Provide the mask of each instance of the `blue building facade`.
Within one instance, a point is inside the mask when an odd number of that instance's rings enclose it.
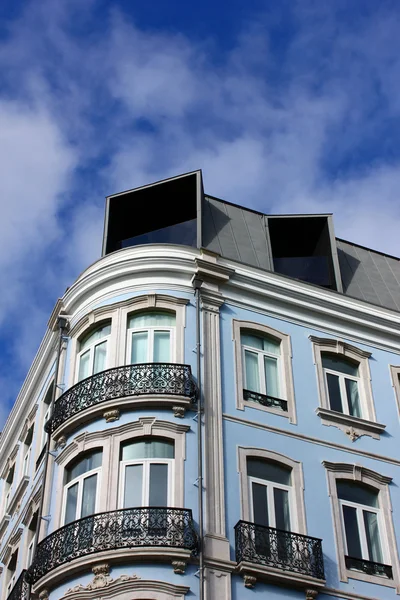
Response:
[[[42,343],[0,437],[0,598],[58,600],[110,598],[120,600],[296,598],[395,598],[400,591],[399,544],[400,467],[399,430],[400,373],[399,260],[334,238],[331,215],[309,215],[270,217],[204,195],[199,172],[108,198],[102,257],[81,274],[56,304]],[[144,208],[140,219],[132,219],[132,206]]]

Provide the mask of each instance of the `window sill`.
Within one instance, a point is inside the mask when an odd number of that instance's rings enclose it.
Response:
[[[345,568],[344,573],[344,577],[341,577],[341,581],[348,583],[348,579],[352,579],[387,587],[396,588],[398,594],[400,590],[397,582],[393,579],[389,579],[383,576],[375,575],[369,575],[361,571],[350,569]]]
[[[29,480],[29,476],[24,476],[19,483],[7,508],[7,513],[11,516],[13,515],[19,504],[25,491],[28,486]]]
[[[246,561],[241,561],[237,567],[237,571],[244,577],[244,586],[250,588],[255,587],[257,580],[267,580],[277,584],[283,584],[302,589],[309,588],[313,588],[320,591],[325,585],[326,581],[322,579],[315,578],[307,575],[291,571],[264,565],[255,565],[254,563]]]
[[[11,516],[9,514],[5,514],[1,520],[0,523],[0,544],[7,527],[11,520]]]
[[[322,424],[328,426],[334,426],[342,430],[350,439],[353,442],[363,435],[366,435],[379,440],[386,427],[385,425],[356,417],[328,409],[320,407],[315,410],[317,414],[321,419]]]

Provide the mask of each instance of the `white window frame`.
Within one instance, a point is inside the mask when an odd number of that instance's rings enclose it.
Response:
[[[315,410],[323,425],[334,426],[343,431],[353,442],[363,435],[367,435],[380,440],[380,435],[385,429],[385,425],[377,422],[373,398],[369,360],[371,353],[337,339],[333,338],[321,338],[313,336],[308,336],[311,341],[316,371],[320,406]],[[327,370],[322,366],[322,357],[324,353],[337,354],[339,358],[349,359],[358,364],[359,375],[358,380],[358,390],[360,406],[362,417],[357,417],[344,412],[335,411],[331,409],[327,385],[326,374]],[[342,375],[347,379],[353,377],[336,371],[332,371],[336,375]]]
[[[268,518],[269,522],[270,522],[269,527],[276,529],[275,500],[274,499],[274,489],[280,489],[288,492],[290,521],[291,527],[290,531],[293,532],[297,531],[297,522],[293,494],[293,486],[281,484],[270,480],[249,476],[248,477],[248,488],[251,520],[254,524],[254,506],[252,488],[252,483],[254,482],[267,488],[267,495],[268,517],[271,516],[272,518]],[[270,521],[274,522],[273,526]]]
[[[271,413],[288,418],[290,423],[296,424],[297,420],[292,369],[292,353],[290,336],[264,324],[247,321],[240,321],[233,318],[233,337],[235,361],[236,381],[236,408],[240,410],[244,410],[248,408],[255,409]],[[280,344],[280,355],[271,354],[254,348],[248,347],[249,351],[262,353],[267,356],[271,356],[277,358],[278,368],[278,381],[280,392],[280,398],[287,401],[287,412],[275,407],[267,407],[253,401],[244,399],[243,390],[246,389],[245,384],[245,370],[244,347],[241,342],[241,333],[245,333],[246,331],[253,335],[264,338],[270,338]],[[264,371],[264,366],[260,370],[262,378]]]
[[[24,455],[22,463],[22,477],[26,476],[30,476],[29,475],[30,458],[31,454],[32,446],[32,442],[31,442],[28,447]]]
[[[356,381],[359,395],[360,407],[361,413],[363,408],[359,391],[361,381],[359,375],[358,377],[343,373],[343,372],[323,367],[325,378],[326,393],[330,404],[330,399],[329,392],[327,375],[331,374],[339,378],[339,386],[341,399],[343,410],[343,414],[346,414],[350,416],[349,406],[345,381],[347,379],[354,381]],[[359,365],[356,366],[359,368]]]
[[[33,552],[36,539],[37,532],[35,532],[32,537],[27,547],[26,560],[26,567],[27,569],[31,566],[33,557]]]
[[[394,530],[392,515],[392,508],[389,488],[392,478],[380,474],[360,465],[323,461],[322,465],[326,468],[329,495],[331,499],[332,514],[336,545],[337,559],[340,580],[347,583],[350,578],[394,588],[400,593],[400,578],[396,538]],[[382,552],[387,565],[392,566],[393,580],[380,576],[369,575],[359,571],[346,568],[345,557],[347,553],[347,548],[342,507],[343,502],[350,505],[349,501],[341,501],[338,496],[336,483],[338,479],[362,483],[375,489],[378,493],[378,500],[380,517],[379,529]],[[373,511],[373,507],[360,505],[360,507]]]
[[[171,327],[161,326],[152,326],[137,328],[127,328],[127,345],[126,364],[131,364],[132,340],[132,334],[135,333],[148,332],[148,338],[147,359],[144,363],[153,363],[154,349],[154,335],[155,331],[166,331],[170,333],[170,358],[169,363],[176,363],[176,325]],[[132,314],[127,317],[129,321],[129,316],[133,316]],[[150,312],[158,312],[153,310]]]
[[[146,459],[120,460],[120,475],[119,498],[119,508],[123,508],[125,485],[126,466],[135,465],[143,465],[142,494],[142,500],[141,507],[149,507],[150,479],[150,464],[164,464],[168,465],[168,490],[167,507],[170,507],[172,503],[172,494],[174,478],[174,459],[154,458],[150,459]]]
[[[90,356],[89,365],[90,363],[89,373],[88,377],[92,376],[93,374],[95,354],[95,348],[99,345],[106,343],[106,354],[105,369],[107,369],[109,365],[109,342],[111,337],[112,331],[112,322],[110,322],[110,333],[103,337],[92,342],[82,350],[77,353],[76,362],[76,367],[75,371],[76,375],[76,382],[80,381],[79,380],[79,375],[80,361],[82,356],[88,352],[89,352]],[[105,319],[107,320],[97,322],[95,327],[92,328],[84,334],[80,336],[81,339],[94,333],[99,329],[105,326],[109,321],[109,319]],[[81,341],[78,341],[79,346],[80,345]]]
[[[260,393],[267,396],[267,389],[264,362],[264,357],[272,358],[276,360],[277,364],[277,373],[279,393],[281,393],[282,388],[284,388],[282,377],[281,345],[279,342],[279,354],[273,354],[273,353],[258,349],[254,347],[245,345],[241,343],[242,353],[242,359],[244,368],[243,375],[245,389],[249,389],[246,379],[246,357],[245,359],[246,351],[257,355],[258,365]],[[265,339],[265,336],[258,335],[261,339]]]
[[[394,390],[397,406],[399,416],[400,418],[400,366],[390,365],[389,366],[390,373],[392,384]]]
[[[87,478],[97,474],[96,490],[96,494],[94,514],[98,511],[100,497],[102,464],[100,467],[85,472],[64,485],[63,498],[63,505],[61,518],[61,522],[65,525],[68,489],[78,483],[77,508],[75,519],[76,520],[81,518],[82,500],[84,481]],[[65,470],[65,474],[67,473],[68,465]]]

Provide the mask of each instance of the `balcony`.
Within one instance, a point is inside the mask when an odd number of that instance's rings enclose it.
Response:
[[[25,578],[27,571],[24,569],[21,573],[14,586],[7,598],[7,600],[28,600],[29,596],[29,585]]]
[[[118,561],[133,555],[132,550],[146,547],[155,548],[163,548],[161,556],[169,557],[168,549],[185,549],[188,556],[197,554],[198,544],[198,537],[194,527],[191,509],[155,507],[124,509],[92,515],[70,523],[52,533],[38,544],[32,565],[29,569],[27,579],[32,585],[50,572],[60,567],[65,578],[66,568],[61,566],[83,557],[82,567],[87,566],[89,555],[96,554],[96,560],[100,560],[97,553],[111,551],[110,557]],[[128,550],[128,553],[118,553],[117,550]]]
[[[324,586],[324,566],[321,540],[316,538],[243,521],[239,521],[235,527],[236,560],[238,564],[238,570],[244,574],[246,587],[253,587],[257,578],[264,578],[297,586],[311,585],[317,588]]]
[[[89,377],[79,382],[69,389],[56,400],[52,416],[46,425],[46,431],[53,433],[79,413],[79,422],[82,422],[82,412],[94,407],[98,407],[100,411],[104,410],[104,403],[108,403],[107,408],[113,408],[112,401],[118,401],[124,399],[145,397],[154,404],[177,405],[184,411],[197,398],[197,389],[189,365],[158,363],[148,363],[123,366],[106,370]],[[116,406],[120,406],[122,402],[118,402]],[[161,401],[168,397],[167,402]]]
[[[369,575],[385,577],[388,579],[393,579],[393,571],[391,566],[363,559],[345,556],[345,560],[346,568],[350,570],[355,570]]]
[[[270,408],[276,408],[285,412],[289,411],[288,410],[288,403],[286,400],[244,389],[243,392],[243,396],[244,400],[258,403],[263,406]]]

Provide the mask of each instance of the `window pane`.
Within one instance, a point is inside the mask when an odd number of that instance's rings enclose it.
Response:
[[[258,363],[258,355],[252,352],[245,350],[245,363],[246,385],[246,389],[251,391],[260,392],[259,370]]]
[[[130,465],[125,467],[125,478],[124,501],[124,508],[142,506],[143,465]]]
[[[84,473],[97,468],[101,466],[102,462],[102,450],[96,450],[86,455],[82,458],[75,462],[66,469],[67,473],[67,483],[71,481]]]
[[[358,388],[358,384],[356,381],[345,378],[345,382],[348,402],[349,408],[349,413],[354,416],[361,417],[360,403],[359,398]]]
[[[347,555],[351,557],[358,558],[362,558],[361,546],[357,520],[356,509],[352,507],[346,506],[344,504],[343,509],[344,523],[346,536],[347,546]]]
[[[247,346],[254,348],[273,354],[280,355],[280,342],[275,340],[271,338],[258,336],[246,333],[241,333],[241,344]]]
[[[358,364],[339,356],[331,354],[322,354],[322,366],[325,368],[337,371],[339,372],[357,377],[358,375]]]
[[[267,495],[267,487],[258,483],[252,482],[253,509],[253,513],[254,523],[265,526],[269,526],[268,508]]]
[[[90,375],[90,349],[80,356],[79,365],[78,380],[80,381]]]
[[[123,445],[122,446],[121,460],[132,460],[150,458],[174,458],[174,443],[167,440],[158,439],[145,440],[141,439],[133,442],[129,442]]]
[[[330,408],[338,412],[343,412],[342,401],[340,391],[339,380],[338,376],[327,373],[328,394],[329,396]]]
[[[270,396],[278,398],[279,396],[278,366],[277,359],[271,358],[264,355],[264,364],[266,384],[266,394]]]
[[[106,364],[107,342],[105,341],[95,346],[94,353],[94,365],[93,374],[98,373],[106,369]]]
[[[286,485],[291,485],[291,469],[277,463],[265,461],[261,459],[249,458],[247,461],[247,468],[248,476],[255,477],[261,479]]]
[[[65,520],[65,524],[72,522],[76,519],[77,498],[78,492],[78,482],[72,486],[68,488],[67,493],[66,505]]]
[[[135,364],[144,363],[148,362],[148,356],[147,352],[148,344],[148,334],[149,333],[145,332],[132,333],[131,364]]]
[[[154,331],[154,343],[153,362],[170,362],[170,332],[166,331]]]
[[[347,480],[339,480],[337,483],[337,488],[338,496],[340,499],[372,507],[378,507],[378,491],[360,484]]]
[[[382,563],[383,559],[380,541],[378,522],[378,514],[367,511],[363,511],[364,524],[365,526],[369,558],[369,560],[380,563]]]
[[[176,318],[175,313],[165,312],[148,311],[144,312],[137,313],[129,317],[128,322],[128,329],[135,328],[158,327],[160,326],[165,327],[170,327],[175,326],[176,322]]]
[[[289,502],[289,496],[288,491],[274,488],[275,517],[276,522],[275,527],[286,531],[290,531],[290,525]]]
[[[82,505],[81,514],[81,518],[95,513],[96,499],[97,478],[97,474],[84,478],[83,484]]]
[[[164,464],[150,464],[150,478],[149,501],[149,506],[157,506],[168,507],[168,465]]]
[[[81,351],[96,341],[110,334],[111,332],[111,325],[112,324],[108,323],[101,326],[95,330],[90,333],[81,340],[80,345],[80,349]]]

